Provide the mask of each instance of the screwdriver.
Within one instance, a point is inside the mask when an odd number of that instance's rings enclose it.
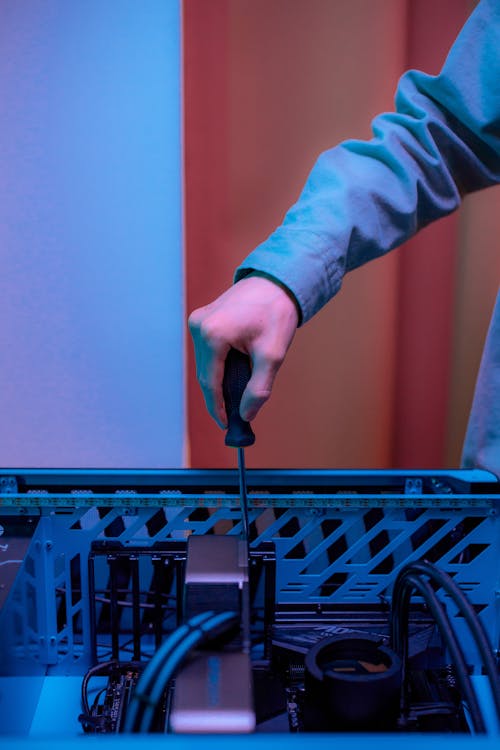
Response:
[[[248,544],[249,538],[248,503],[246,485],[246,477],[244,448],[251,445],[256,441],[250,423],[241,418],[239,411],[242,396],[251,375],[251,369],[250,360],[248,356],[231,347],[226,358],[223,382],[223,393],[228,425],[225,441],[226,446],[238,448],[238,469],[241,511],[242,515],[242,536]]]

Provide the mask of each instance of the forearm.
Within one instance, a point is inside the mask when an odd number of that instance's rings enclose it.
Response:
[[[411,70],[401,79],[396,96],[396,112],[377,117],[373,124],[374,137],[369,142],[349,141],[323,154],[313,169],[298,202],[288,212],[281,226],[245,260],[238,270],[236,278],[242,278],[251,268],[266,272],[288,287],[298,302],[305,322],[339,290],[345,273],[399,245],[422,227],[457,208],[464,194],[500,181],[500,3],[490,0],[481,3],[462,31],[451,51],[440,75],[434,78]]]

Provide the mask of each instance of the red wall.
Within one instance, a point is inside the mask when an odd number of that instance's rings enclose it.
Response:
[[[295,199],[317,155],[345,137],[369,137],[369,122],[377,113],[391,108],[397,79],[408,66],[437,72],[470,7],[466,0],[335,0],[184,0],[187,309],[207,303],[230,285],[236,264],[279,223],[287,207]],[[405,247],[349,276],[340,295],[299,332],[276,382],[274,396],[255,421],[256,445],[247,454],[249,466],[359,467],[368,466],[440,466],[449,459],[458,462],[456,436],[450,436],[450,394],[466,416],[470,391],[460,395],[456,383],[456,319],[468,307],[457,303],[457,282],[466,261],[456,253],[463,235],[454,217],[429,228]],[[207,415],[195,377],[192,350],[189,345],[188,376],[189,431],[192,466],[234,466],[234,453],[224,447],[223,435]]]

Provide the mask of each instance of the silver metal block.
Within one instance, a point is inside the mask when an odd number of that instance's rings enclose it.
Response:
[[[175,694],[170,720],[170,727],[174,733],[249,733],[254,731],[256,722],[252,694],[252,677],[250,660],[247,654],[239,652],[207,652],[200,652],[176,677]]]
[[[241,587],[248,579],[248,557],[246,545],[242,540],[234,536],[192,535],[188,541],[188,551],[185,578],[185,585],[196,583],[236,583]]]

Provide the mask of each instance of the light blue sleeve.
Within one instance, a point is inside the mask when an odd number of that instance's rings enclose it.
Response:
[[[427,224],[456,210],[465,194],[500,182],[500,0],[481,0],[455,42],[439,76],[430,76],[417,71],[409,71],[400,79],[395,100],[395,112],[380,115],[373,122],[373,138],[369,141],[347,141],[321,155],[310,174],[299,200],[287,213],[283,222],[270,237],[250,254],[236,271],[236,281],[255,270],[269,274],[290,289],[299,304],[304,322],[314,315],[339,289],[345,273],[395,248]]]
[[[493,472],[500,478],[500,292],[499,292],[491,320],[484,348],[475,390],[473,402],[462,453],[462,467],[467,468],[484,468]]]

